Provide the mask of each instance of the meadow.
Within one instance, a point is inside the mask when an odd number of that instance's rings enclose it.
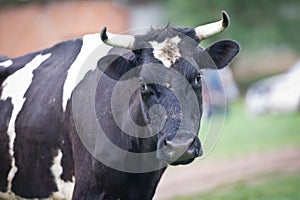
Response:
[[[234,184],[235,185],[221,187],[209,192],[203,193],[204,194],[188,197],[179,197],[172,199],[175,200],[235,200],[298,200],[300,197],[300,173],[298,174],[282,178],[275,178],[273,177],[266,180],[264,182],[248,183],[243,182]]]
[[[220,138],[215,147],[209,156],[210,157],[225,157],[240,156],[246,154],[287,147],[300,146],[300,113],[293,113],[277,115],[255,116],[249,116],[246,111],[244,106],[243,99],[239,99],[230,106],[226,118]]]

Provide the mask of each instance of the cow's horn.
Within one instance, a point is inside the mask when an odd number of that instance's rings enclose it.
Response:
[[[111,46],[123,48],[130,49],[132,50],[133,49],[134,39],[135,41],[134,36],[130,35],[122,35],[114,34],[107,32],[107,28],[105,27],[103,27],[100,34],[101,40],[106,44]]]
[[[198,36],[200,40],[202,40],[214,35],[223,31],[229,26],[230,20],[228,14],[224,11],[222,11],[222,19],[219,21],[212,23],[204,25],[199,26],[195,28],[196,35]]]

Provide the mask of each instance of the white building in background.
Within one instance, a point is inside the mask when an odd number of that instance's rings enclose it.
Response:
[[[251,85],[247,91],[245,100],[246,108],[249,114],[253,115],[276,114],[294,112],[299,112],[300,108],[300,86],[299,82],[300,78],[300,60],[299,60],[285,73],[267,78],[259,81]]]

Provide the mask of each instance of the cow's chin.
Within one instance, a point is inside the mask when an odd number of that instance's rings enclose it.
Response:
[[[194,161],[196,157],[189,158],[189,159],[181,157],[179,157],[179,158],[175,160],[165,156],[159,156],[159,158],[158,159],[168,164],[169,165],[174,166],[181,165],[185,165],[189,164]]]
[[[186,165],[189,164],[194,161],[195,158],[190,158],[192,159],[184,160],[177,160],[173,162],[169,163],[168,164],[172,166],[182,165]]]

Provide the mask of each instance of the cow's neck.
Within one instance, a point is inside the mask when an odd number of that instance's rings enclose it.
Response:
[[[166,167],[163,168],[156,171],[140,174],[132,174],[129,179],[129,189],[127,195],[125,199],[152,199],[155,193],[157,187],[162,175],[165,171]]]

